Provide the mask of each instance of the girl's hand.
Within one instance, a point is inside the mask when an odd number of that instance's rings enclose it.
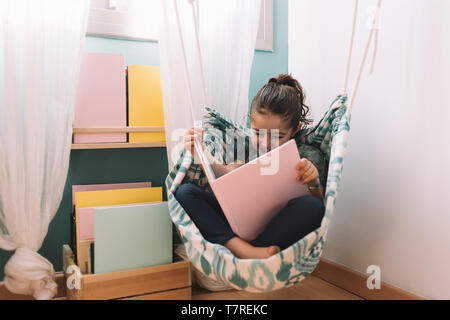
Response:
[[[300,181],[302,184],[306,184],[310,187],[312,187],[316,186],[319,182],[319,176],[317,168],[308,160],[306,158],[302,158],[299,162],[296,167],[297,172],[296,175],[296,179]]]
[[[184,135],[184,145],[185,149],[190,151],[193,156],[194,154],[194,138],[199,138],[200,142],[202,141],[203,133],[203,128],[201,127],[193,127],[189,129],[188,129]]]
[[[199,164],[199,159],[194,147],[194,138],[199,138],[200,143],[201,142],[203,141],[203,128],[201,127],[193,127],[189,129],[188,129],[184,135],[184,145],[185,149],[190,151],[193,156],[195,161]]]

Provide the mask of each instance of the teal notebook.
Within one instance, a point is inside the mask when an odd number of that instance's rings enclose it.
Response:
[[[95,253],[94,257],[95,273],[103,273],[151,266],[172,263],[172,224],[169,214],[167,202],[154,202],[156,203],[137,204],[122,206],[101,207],[95,208]]]

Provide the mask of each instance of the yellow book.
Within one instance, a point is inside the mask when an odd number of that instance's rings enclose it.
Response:
[[[128,114],[129,126],[159,126],[164,127],[163,104],[160,77],[160,66],[130,65],[128,67]],[[153,132],[151,133],[129,133],[129,142],[165,142],[165,132]]]
[[[141,203],[157,202],[162,201],[162,187],[153,187],[151,188],[142,188],[124,189],[106,190],[75,192],[75,225],[78,226],[78,209],[83,208],[107,206],[122,205]],[[77,266],[84,266],[86,261],[81,261],[79,257],[84,257],[83,259],[89,256],[85,253],[81,254],[80,249],[78,232],[78,228],[76,228],[76,238]],[[86,246],[83,250],[87,250],[88,246]]]

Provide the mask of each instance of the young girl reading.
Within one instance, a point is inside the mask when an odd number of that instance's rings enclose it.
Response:
[[[189,215],[206,240],[223,245],[229,249],[235,256],[242,259],[257,258],[266,258],[288,247],[320,226],[325,210],[323,202],[323,188],[320,183],[325,177],[319,177],[319,172],[325,172],[324,164],[316,159],[309,159],[305,157],[296,165],[296,178],[300,184],[308,184],[311,194],[292,199],[285,206],[269,223],[263,232],[250,242],[245,241],[234,234],[217,200],[214,195],[193,184],[187,183],[180,185],[174,195],[178,201]],[[309,117],[309,107],[304,104],[305,97],[302,88],[297,80],[288,75],[280,75],[275,78],[271,78],[267,84],[263,86],[253,99],[250,111],[250,117],[252,137],[252,144],[260,150],[269,151],[276,146],[270,145],[274,140],[271,134],[276,135],[277,145],[281,145],[296,136],[304,125],[311,123]],[[184,138],[185,148],[191,151],[195,159],[194,146],[194,137],[202,137],[202,128],[194,127],[186,132]],[[239,164],[234,163],[222,166],[225,172],[235,169]],[[317,166],[322,166],[318,171]]]

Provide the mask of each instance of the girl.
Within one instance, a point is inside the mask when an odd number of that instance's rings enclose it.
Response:
[[[307,184],[312,194],[291,199],[286,205],[269,223],[263,232],[250,242],[245,241],[237,236],[231,229],[217,200],[214,195],[193,184],[187,183],[180,185],[174,195],[178,201],[189,215],[206,240],[223,245],[229,249],[235,256],[242,259],[255,258],[266,258],[288,247],[320,226],[325,210],[323,202],[323,189],[320,185],[319,172],[316,165],[323,165],[318,160],[314,166],[312,159],[302,158],[296,167],[296,179],[302,184]],[[272,133],[277,136],[279,146],[295,137],[303,126],[312,122],[308,119],[309,107],[304,104],[304,96],[302,88],[296,80],[289,75],[279,75],[278,77],[270,79],[268,83],[262,87],[253,100],[250,111],[250,115],[252,134],[252,145],[268,151],[273,147],[270,143]],[[195,127],[187,131],[184,137],[185,148],[191,151],[195,158],[199,156],[194,153],[193,141],[196,136],[202,137],[203,129]],[[223,166],[223,172],[230,171],[239,165],[235,163]]]

